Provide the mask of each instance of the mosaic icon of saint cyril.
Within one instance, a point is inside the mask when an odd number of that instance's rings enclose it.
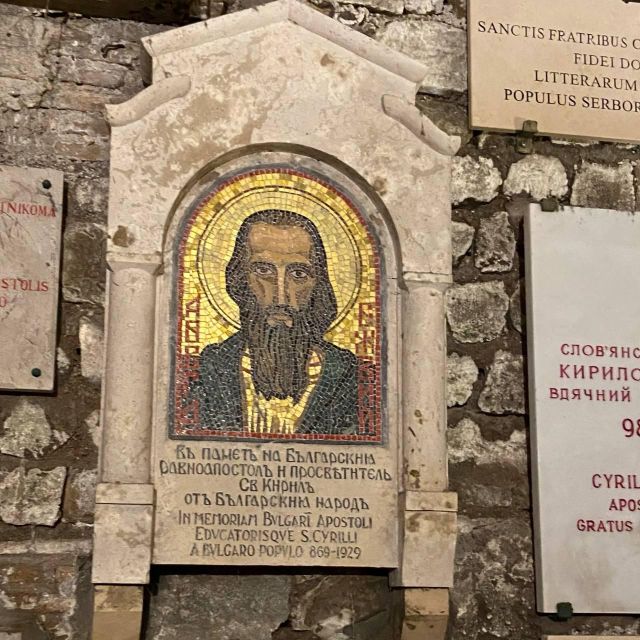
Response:
[[[351,352],[329,342],[323,337],[337,316],[337,302],[328,274],[325,247],[315,224],[303,215],[284,210],[268,209],[250,215],[242,224],[237,234],[232,256],[226,267],[226,290],[239,309],[241,329],[223,342],[206,346],[200,354],[200,377],[192,386],[192,397],[198,401],[201,428],[225,431],[242,431],[243,427],[253,433],[354,434],[358,428],[358,410],[357,357]]]

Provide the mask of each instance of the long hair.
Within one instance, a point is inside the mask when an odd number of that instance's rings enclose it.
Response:
[[[247,263],[249,255],[248,237],[252,224],[261,223],[282,226],[295,226],[303,229],[311,236],[312,248],[310,259],[315,271],[316,283],[305,311],[305,315],[312,320],[315,340],[320,340],[337,317],[337,301],[328,274],[326,251],[315,223],[303,216],[286,210],[268,209],[251,214],[242,224],[238,232],[232,256],[226,268],[226,289],[232,299],[238,306],[241,312],[253,295],[249,288]]]

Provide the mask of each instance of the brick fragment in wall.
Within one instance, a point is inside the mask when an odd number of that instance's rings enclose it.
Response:
[[[117,63],[124,68],[139,68],[142,52],[140,41],[142,37],[160,32],[172,28],[167,26],[146,24],[128,20],[126,21],[82,18],[66,23],[61,33],[61,39],[59,45],[59,55],[99,62]]]
[[[456,615],[452,617],[451,638],[524,638],[531,639],[541,636],[537,624],[535,633],[531,628],[531,616],[535,610],[534,591],[532,587],[534,576],[532,552],[532,538],[528,513],[505,518],[485,517],[469,518],[461,515],[458,521],[458,538],[456,548],[456,573],[454,579],[455,588],[451,591],[452,605]]]
[[[623,161],[616,166],[612,166],[587,162],[583,162],[577,171],[572,190],[571,201],[572,206],[613,209],[625,211],[635,211],[635,198],[633,178],[633,168],[631,162]]]
[[[568,183],[566,171],[560,160],[555,157],[532,154],[511,165],[503,188],[505,195],[517,195],[523,193],[530,195],[533,199],[539,201],[548,197],[563,198],[568,192]]]
[[[91,436],[93,442],[96,447],[99,447],[101,443],[101,435],[100,412],[99,410],[94,410],[85,420],[85,424]]]
[[[149,640],[160,638],[164,640],[203,640],[203,629],[208,640],[272,640],[272,633],[289,618],[289,597],[292,579],[286,575],[160,575],[157,593],[150,596],[148,613],[149,617],[145,638]]]
[[[522,333],[522,313],[521,288],[519,284],[510,298],[509,316],[514,327],[518,332]]]
[[[523,360],[522,355],[515,355],[506,351],[498,350],[490,367],[485,385],[480,394],[478,404],[483,412],[500,415],[507,414],[525,414],[525,398]]]
[[[442,13],[443,10],[444,0],[404,0],[404,7],[407,13],[415,13],[420,15],[424,15],[433,13],[437,14]]]
[[[70,361],[68,357],[62,348],[58,348],[56,352],[56,360],[57,368],[59,373],[65,375],[69,370],[71,365]]]
[[[120,65],[108,63],[103,60],[91,60],[67,56],[61,56],[59,60],[59,68],[58,77],[59,81],[81,85],[87,85],[95,87],[100,87],[108,89],[116,89],[122,87],[125,81],[126,68]]]
[[[467,253],[471,246],[475,233],[475,229],[468,224],[454,221],[452,224],[452,256],[454,265],[458,264],[463,256]]]
[[[67,550],[59,553],[54,549],[55,543],[50,545],[52,550],[46,552],[40,551],[38,543],[31,543],[30,553],[10,554],[4,548],[0,560],[0,598],[2,605],[0,612],[0,629],[11,629],[9,637],[15,632],[19,640],[83,640],[89,638],[90,608],[90,565],[87,559],[87,552]]]
[[[509,299],[505,291],[504,284],[500,281],[490,281],[488,282],[463,284],[454,285],[448,290],[446,298],[446,316],[453,335],[456,340],[463,343],[471,343],[488,342],[498,337],[505,328],[507,311],[509,306]]]
[[[43,408],[25,398],[21,398],[18,403],[3,424],[3,432],[0,438],[0,452],[7,455],[24,458],[29,454],[35,458],[42,457],[45,451],[52,451],[67,442],[69,437],[66,433],[53,429],[48,421]]]
[[[478,368],[472,358],[468,356],[461,356],[457,353],[453,353],[448,356],[447,363],[447,406],[452,407],[458,405],[463,405],[470,399],[473,389],[473,387],[478,378]]]
[[[467,88],[466,31],[432,19],[409,18],[388,21],[377,33],[375,37],[382,43],[407,55],[425,64],[428,70],[420,91],[441,95],[466,92]]]
[[[509,465],[521,471],[526,471],[527,465],[527,443],[525,431],[514,430],[508,440],[498,440],[490,441],[483,438],[480,428],[474,421],[468,418],[463,418],[453,427],[448,428],[447,435],[449,463],[453,465],[470,461],[477,465]]]
[[[492,159],[484,157],[476,159],[470,156],[453,157],[452,171],[451,194],[453,204],[459,204],[469,199],[481,202],[491,202],[498,194],[498,190],[502,183],[502,178]]]
[[[3,11],[2,18],[3,37],[0,46],[0,108],[5,107],[16,111],[24,107],[31,108],[37,106],[51,86],[54,73],[47,61],[47,52],[55,43],[59,37],[60,26],[43,20],[35,20],[28,14],[7,15]]]
[[[505,212],[498,212],[487,218],[483,218],[480,222],[475,248],[475,265],[482,273],[505,272],[512,270],[516,244],[515,233],[509,221],[509,215]]]
[[[24,109],[18,112],[9,111],[4,113],[0,112],[0,132],[4,152],[22,158],[24,162],[36,162],[46,157],[48,167],[52,165],[53,158],[57,164],[64,160],[109,161],[108,140],[108,129],[106,121],[102,115],[77,111],[66,111],[54,109]]]
[[[81,358],[81,371],[83,376],[92,382],[97,383],[101,382],[103,368],[104,340],[104,334],[102,329],[96,325],[94,321],[84,317],[80,319],[79,330],[79,335]]]
[[[0,519],[8,524],[19,525],[32,524],[50,526],[55,525],[60,516],[60,508],[66,475],[66,467],[57,467],[49,471],[37,469],[32,469],[27,472],[22,466],[0,477]]]
[[[222,15],[225,8],[224,2],[213,2],[210,0],[191,0],[189,4],[189,16],[196,19],[205,20]]]
[[[95,259],[95,256],[104,256],[104,248],[106,241],[106,235],[103,227],[97,224],[84,222],[72,225],[65,231],[63,241],[62,294],[64,301],[79,303],[85,302],[100,305],[104,305],[105,278],[106,268],[104,258]],[[89,255],[93,259],[87,259]]]

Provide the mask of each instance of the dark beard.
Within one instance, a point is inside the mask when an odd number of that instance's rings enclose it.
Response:
[[[298,403],[309,383],[307,369],[308,361],[313,347],[321,341],[314,330],[313,324],[305,311],[298,311],[288,306],[274,306],[260,310],[254,298],[241,312],[242,329],[251,360],[251,372],[255,389],[267,399],[276,398],[283,399],[290,397]],[[275,311],[283,311],[293,319],[291,328],[280,322],[272,326],[268,324],[267,317]]]

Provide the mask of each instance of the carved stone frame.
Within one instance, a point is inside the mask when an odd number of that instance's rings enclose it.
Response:
[[[450,165],[460,141],[441,132],[414,107],[416,90],[427,71],[422,65],[386,48],[294,0],[281,1],[146,38],[143,42],[153,62],[153,84],[124,104],[107,107],[112,133],[108,260],[106,351],[102,414],[103,435],[96,509],[93,578],[97,591],[93,638],[105,637],[115,611],[119,613],[120,637],[138,638],[141,610],[140,585],[148,583],[153,541],[152,424],[159,406],[158,384],[166,367],[156,348],[166,322],[166,237],[193,190],[221,161],[259,150],[294,150],[348,169],[348,175],[379,200],[379,210],[387,213],[377,225],[397,269],[388,295],[398,301],[397,324],[389,317],[387,340],[398,347],[398,374],[394,379],[401,433],[401,562],[390,577],[393,585],[405,588],[405,638],[443,638],[448,614],[448,590],[453,584],[457,497],[448,491],[446,436],[446,347],[444,293],[451,280],[450,213]],[[259,56],[259,48],[274,39],[298,54],[284,72],[279,61]],[[275,86],[287,74],[279,95],[263,76],[267,69]],[[245,96],[258,96],[248,110]],[[303,98],[313,94],[313,109]],[[129,636],[120,635],[130,620]],[[318,52],[324,53],[315,63],[310,59]]]

